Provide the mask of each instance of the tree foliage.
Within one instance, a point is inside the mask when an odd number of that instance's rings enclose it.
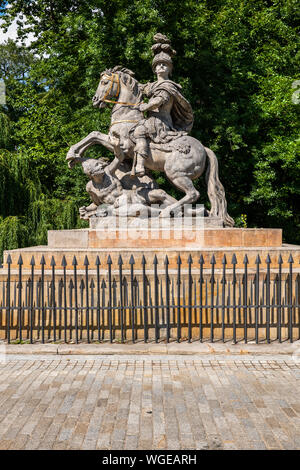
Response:
[[[82,226],[77,216],[77,208],[88,200],[85,190],[85,179],[80,169],[68,170],[64,159],[68,148],[94,130],[108,131],[110,110],[100,111],[92,109],[91,99],[97,86],[100,72],[106,68],[121,64],[134,70],[139,81],[144,82],[154,79],[151,69],[151,49],[153,35],[159,31],[169,36],[177,53],[174,62],[173,80],[180,83],[195,112],[193,135],[215,151],[219,159],[221,179],[225,187],[230,212],[239,224],[251,226],[283,227],[285,241],[300,242],[299,191],[299,105],[293,97],[293,83],[299,78],[299,12],[296,0],[188,0],[163,2],[156,0],[10,0],[10,8],[3,11],[7,26],[17,17],[21,42],[32,31],[36,38],[29,49],[10,43],[0,47],[0,77],[5,79],[7,91],[7,105],[0,110],[0,152],[1,216],[0,233],[5,234],[9,224],[22,232],[21,244],[45,243],[47,228]],[[205,182],[201,178],[197,183],[202,202],[207,203]],[[18,243],[1,234],[0,249]],[[98,145],[89,151],[89,155],[110,155]],[[170,189],[161,174],[160,183]]]

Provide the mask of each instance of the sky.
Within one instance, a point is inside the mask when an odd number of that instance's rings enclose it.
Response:
[[[17,38],[17,19],[15,19],[8,29],[8,30],[5,34],[1,26],[3,22],[1,19],[1,13],[0,15],[0,44],[2,44],[9,39],[16,40]],[[25,45],[28,46],[30,45],[34,38],[34,36],[31,32],[25,42]],[[9,4],[6,5],[9,6]]]

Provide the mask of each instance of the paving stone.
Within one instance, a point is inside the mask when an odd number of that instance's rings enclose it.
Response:
[[[33,357],[29,355],[16,358],[9,356],[6,363],[0,363],[0,449],[128,449],[217,449],[298,449],[300,445],[300,363],[286,356],[248,356],[244,358],[222,355],[198,357],[194,355],[142,356],[69,356]]]

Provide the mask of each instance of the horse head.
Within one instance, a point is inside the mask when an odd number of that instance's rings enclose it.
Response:
[[[95,94],[92,100],[93,106],[99,108],[104,108],[107,103],[134,105],[139,103],[141,100],[141,87],[134,77],[134,73],[132,71],[121,66],[117,66],[106,70],[100,74],[100,80]]]

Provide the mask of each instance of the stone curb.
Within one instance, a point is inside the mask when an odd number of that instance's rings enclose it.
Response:
[[[158,344],[154,343],[118,344],[103,343],[97,344],[31,344],[12,344],[8,345],[5,343],[0,344],[0,349],[2,353],[23,355],[28,354],[32,355],[37,354],[42,355],[46,354],[59,355],[153,355],[217,355],[215,354],[230,355],[296,355],[300,357],[300,340],[293,343],[249,344],[237,343],[238,344],[229,343],[201,343],[197,342],[189,343],[185,342],[164,344],[160,343]]]

